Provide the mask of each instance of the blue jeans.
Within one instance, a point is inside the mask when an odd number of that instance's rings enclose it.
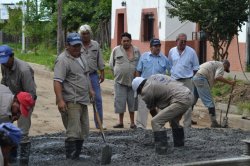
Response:
[[[97,72],[96,72],[89,74],[93,90],[94,90],[95,94],[95,100],[96,108],[100,118],[101,122],[103,122],[103,110],[102,101],[101,90],[99,80],[99,76]],[[100,127],[98,125],[98,124],[95,113],[94,115],[94,120],[96,128]]]
[[[206,78],[207,77],[201,76],[194,76],[193,78],[193,82],[195,86],[194,87],[194,105],[195,105],[199,97],[200,97],[200,98],[202,102],[207,108],[211,108],[215,107],[213,99],[211,93],[209,84]]]

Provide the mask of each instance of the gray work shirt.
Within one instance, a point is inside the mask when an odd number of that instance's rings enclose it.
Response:
[[[89,68],[90,72],[91,73],[96,72],[98,70],[104,70],[105,64],[104,66],[104,61],[102,55],[101,49],[100,48],[99,43],[93,40],[91,40],[89,47],[85,48],[83,44],[82,51],[85,56],[88,63]]]
[[[8,87],[4,85],[0,84],[0,119],[2,118],[11,116],[11,104],[12,106],[14,96]]]
[[[156,107],[162,109],[163,109],[170,105],[170,104],[178,102],[178,103],[189,104],[190,102],[190,97],[191,91],[181,83],[171,79],[169,76],[160,74],[156,74],[149,77],[143,87],[141,94],[142,99],[144,100],[146,104],[149,109],[152,109]]]
[[[215,81],[216,78],[221,77],[224,75],[224,67],[223,62],[217,61],[208,61],[210,62],[206,62],[201,65],[200,64],[200,68],[196,74],[196,76],[202,75],[202,76],[206,77],[209,83],[209,86],[212,87],[214,85]]]
[[[14,58],[14,62],[12,68],[10,69],[2,65],[1,64],[2,75],[2,79],[1,83],[9,87],[13,94],[16,94],[22,91],[30,93],[32,95],[33,99],[36,99],[36,87],[34,79],[34,72],[30,65],[26,62],[23,61],[16,58]]]
[[[54,74],[54,80],[62,83],[62,94],[65,102],[70,102],[82,104],[86,105],[89,104],[89,93],[90,87],[89,82],[90,84],[88,73],[89,75],[89,69],[85,58],[83,54],[82,53],[79,59],[82,63],[82,65],[80,64],[78,60],[70,55],[66,49],[65,51],[60,54],[57,58],[55,63]]]
[[[115,78],[114,80],[120,84],[128,86],[132,86],[132,80],[133,80],[136,69],[136,67],[140,57],[140,53],[138,48],[133,46],[133,50],[134,58],[130,60],[128,57],[126,52],[122,46],[121,45],[116,47],[115,47],[112,52],[110,59],[109,64],[114,73]]]

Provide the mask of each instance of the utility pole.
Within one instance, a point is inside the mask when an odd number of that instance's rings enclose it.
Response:
[[[62,0],[57,0],[58,7],[58,11],[57,24],[57,55],[58,55],[62,52],[63,46],[63,42],[64,44],[63,40],[62,25],[62,2],[63,4]]]
[[[25,53],[26,52],[25,47],[25,5],[24,0],[22,2],[22,15],[23,13],[22,22],[22,53]]]

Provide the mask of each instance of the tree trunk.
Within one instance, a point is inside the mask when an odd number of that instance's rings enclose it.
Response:
[[[62,2],[63,4],[62,0],[57,0],[58,8],[57,27],[58,25],[57,30],[57,55],[58,55],[62,52],[63,48],[63,42],[64,44],[63,40],[62,25]]]

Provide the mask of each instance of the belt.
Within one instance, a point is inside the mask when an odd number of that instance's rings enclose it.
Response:
[[[182,78],[176,79],[177,81],[190,79],[193,77],[189,77],[187,78]]]
[[[97,71],[92,71],[94,72],[89,73],[89,75],[96,74],[97,74]]]

